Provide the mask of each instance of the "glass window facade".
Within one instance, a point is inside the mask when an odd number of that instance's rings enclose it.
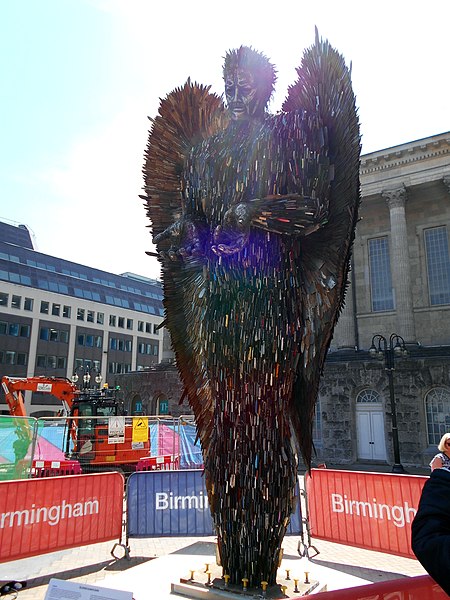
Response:
[[[42,254],[29,247],[14,245],[9,240],[20,234],[19,228],[0,222],[0,280],[7,281],[71,296],[164,317],[162,301],[163,297],[161,285],[158,281],[132,274],[116,275],[86,266],[75,264],[63,259]],[[0,305],[5,302],[0,296]]]
[[[450,260],[447,228],[443,226],[424,230],[427,265],[428,284],[430,304],[437,305],[450,304]]]
[[[426,394],[425,401],[426,418],[427,424],[428,444],[436,446],[444,434],[450,431],[450,390],[443,387],[437,387],[432,389]]]
[[[394,309],[394,301],[390,261],[389,246],[387,237],[381,237],[368,240],[368,244],[370,277],[371,303],[373,312],[389,311]]]
[[[24,352],[6,351],[0,350],[0,364],[9,365],[26,366],[28,362],[28,354]]]
[[[357,403],[379,403],[381,402],[381,398],[379,393],[375,390],[371,389],[366,389],[359,392],[359,393],[356,400]]]

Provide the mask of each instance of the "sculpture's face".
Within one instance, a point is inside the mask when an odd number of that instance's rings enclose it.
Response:
[[[249,71],[241,69],[237,69],[236,71],[228,72],[225,78],[225,93],[228,107],[232,120],[247,120],[254,117],[258,117],[263,111],[262,102],[258,93],[258,86],[254,75]]]

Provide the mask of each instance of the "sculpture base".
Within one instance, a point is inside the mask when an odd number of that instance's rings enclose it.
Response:
[[[309,578],[305,584],[305,573],[301,573],[302,578],[297,579],[297,573],[290,574],[287,580],[286,575],[286,570],[279,569],[280,575],[277,579],[277,584],[270,586],[263,592],[262,587],[244,588],[243,585],[227,584],[222,576],[222,568],[212,563],[206,570],[191,572],[192,578],[180,578],[179,582],[171,584],[171,594],[178,594],[186,598],[216,600],[249,600],[253,598],[273,600],[295,598],[308,595],[313,592],[326,591],[326,584],[321,585],[319,581]]]

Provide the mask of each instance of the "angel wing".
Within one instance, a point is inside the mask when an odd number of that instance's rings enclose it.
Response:
[[[226,118],[222,102],[219,97],[209,92],[210,87],[194,84],[189,79],[184,86],[176,89],[161,101],[158,115],[153,121],[149,134],[143,170],[146,194],[141,196],[152,224],[152,231],[155,236],[164,231],[180,218],[184,210],[180,177],[191,147],[212,135],[225,126]],[[201,302],[203,281],[201,275],[202,265],[193,261],[188,268],[175,261],[161,259],[164,295],[165,324],[169,329],[178,367],[184,387],[183,397],[187,394],[191,406],[196,408],[197,421],[203,447],[210,438],[211,406],[210,396],[202,365],[202,351],[197,340],[192,336],[190,324],[198,321],[203,307]],[[169,250],[170,240],[165,239],[156,245],[159,252]],[[192,300],[193,296],[199,300],[194,304]]]
[[[193,83],[188,79],[184,86],[177,88],[161,100],[158,116],[152,120],[152,127],[149,134],[143,169],[146,196],[140,196],[145,202],[147,215],[151,219],[153,236],[159,234],[176,221],[182,211],[180,175],[191,147],[202,140],[212,135],[225,126],[227,118],[222,101],[218,96],[209,92],[210,87]]]
[[[327,41],[319,40],[317,29],[315,44],[305,52],[300,66],[297,70],[298,79],[289,89],[282,109],[287,113],[302,111],[313,116],[313,126],[321,128],[329,164],[330,185],[328,197],[328,216],[321,229],[301,239],[300,267],[303,279],[303,328],[300,353],[301,358],[291,400],[291,412],[292,420],[306,465],[310,467],[312,451],[312,428],[320,378],[335,326],[343,306],[347,286],[351,252],[360,201],[359,167],[360,147],[359,123],[349,69],[345,66],[345,60]]]

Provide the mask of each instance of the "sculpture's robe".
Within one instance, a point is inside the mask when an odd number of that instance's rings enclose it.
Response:
[[[290,401],[300,358],[303,318],[300,232],[296,226],[309,218],[291,220],[287,207],[281,221],[265,224],[268,229],[252,227],[248,242],[242,251],[231,256],[218,256],[210,250],[205,252],[205,261],[197,276],[201,279],[201,298],[193,312],[189,337],[196,344],[211,388],[213,421],[212,435],[205,458],[206,479],[224,570],[237,581],[246,576],[254,583],[259,583],[262,577],[274,583],[281,542],[293,510],[297,468],[291,432]],[[298,143],[302,137],[302,129],[279,127],[278,118],[268,118],[262,123],[231,123],[227,129],[192,149],[185,173],[187,201],[194,204],[193,211],[201,214],[205,224],[203,235],[206,249],[211,247],[216,226],[222,223],[225,212],[238,202],[298,191],[290,167],[294,159],[287,149],[293,146],[299,152],[300,145],[282,137],[290,133]],[[315,191],[327,198],[328,181],[325,175],[322,190]],[[286,234],[272,232],[269,228],[284,229]],[[190,304],[192,299],[185,296],[185,303]],[[303,120],[295,118],[300,126]]]

